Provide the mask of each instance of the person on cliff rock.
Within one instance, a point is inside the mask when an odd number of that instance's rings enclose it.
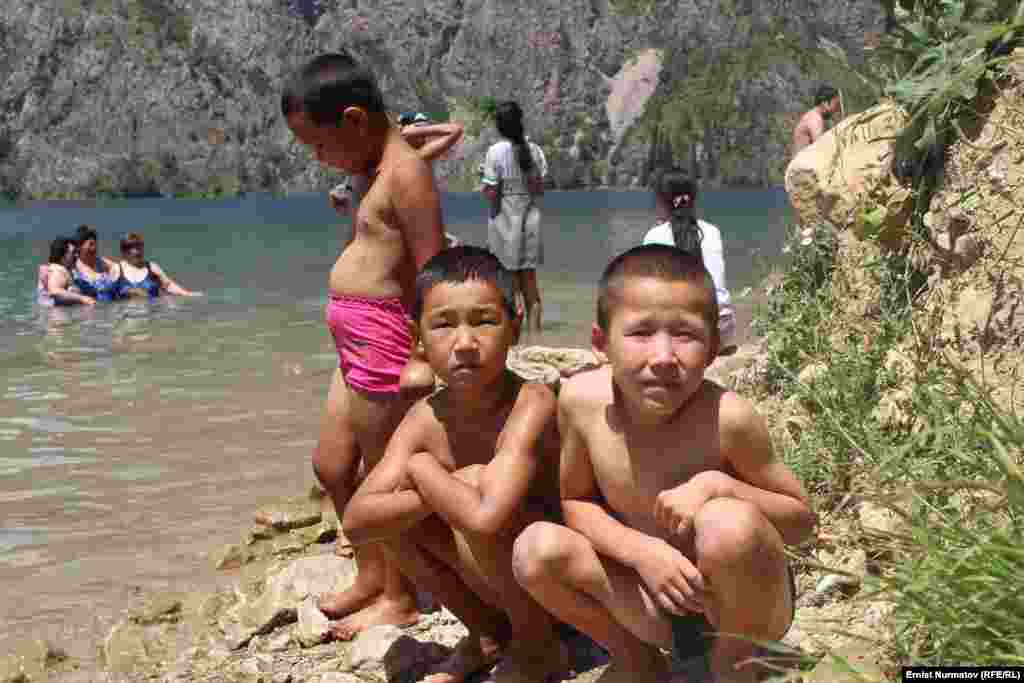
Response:
[[[540,332],[542,321],[542,304],[536,278],[536,268],[543,263],[543,248],[541,234],[541,213],[537,201],[544,191],[544,183],[548,170],[547,161],[540,147],[525,138],[522,110],[516,102],[508,101],[498,104],[495,114],[496,129],[505,139],[491,145],[486,154],[482,169],[482,192],[490,206],[488,229],[488,242],[490,249],[516,277],[519,292],[522,296],[528,330]]]
[[[718,227],[696,217],[697,185],[684,171],[669,168],[656,173],[652,185],[655,198],[656,213],[661,222],[646,233],[642,244],[661,244],[678,247],[699,255],[712,278],[719,310],[718,321],[720,348],[718,355],[725,356],[735,353],[736,315],[726,283],[723,241]]]
[[[382,457],[388,440],[412,401],[400,392],[399,377],[410,356],[411,339],[408,314],[413,301],[416,272],[443,247],[443,230],[440,200],[429,166],[391,124],[375,76],[347,55],[327,54],[314,58],[286,81],[281,98],[281,111],[296,139],[310,149],[321,164],[370,178],[368,188],[354,218],[353,236],[331,269],[326,319],[339,355],[339,367],[332,377],[318,442],[312,458],[314,470],[341,516],[362,473],[371,472]],[[380,624],[404,625],[418,622],[419,614],[412,588],[380,546],[364,546],[356,555],[358,571],[354,586],[341,593],[321,597],[318,607],[331,619],[344,618],[330,629],[336,638],[348,639],[364,628]]]
[[[558,475],[559,440],[556,425],[556,397],[545,384],[528,383],[505,367],[509,348],[517,342],[521,320],[515,299],[515,278],[494,255],[479,247],[463,246],[445,250],[428,262],[417,278],[416,320],[426,359],[445,385],[439,392],[415,404],[389,442],[384,460],[367,476],[344,513],[343,531],[354,545],[385,541],[408,577],[461,619],[470,632],[427,683],[456,683],[500,660],[493,680],[506,683],[544,680],[568,669],[566,646],[554,635],[555,620],[518,585],[512,572],[512,550],[515,537],[529,522],[559,518]]]
[[[608,357],[609,365],[567,379],[559,394],[558,427],[562,440],[560,484],[564,525],[541,521],[528,527],[516,540],[513,561],[517,580],[551,613],[593,638],[610,653],[612,661],[601,680],[605,683],[673,678],[659,648],[671,651],[697,676],[678,680],[753,683],[755,671],[739,664],[755,654],[755,642],[781,639],[794,617],[794,586],[784,547],[807,539],[816,521],[801,483],[774,455],[766,424],[748,401],[703,377],[718,349],[717,305],[713,283],[698,255],[665,245],[640,245],[615,258],[601,277],[592,345]]]
[[[804,148],[814,143],[825,131],[827,121],[841,111],[841,95],[835,88],[824,83],[817,90],[814,97],[814,106],[802,115],[793,132],[793,156],[797,154]]]

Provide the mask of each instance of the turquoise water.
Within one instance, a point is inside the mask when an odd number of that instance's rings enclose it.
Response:
[[[323,324],[326,274],[348,236],[349,226],[329,208],[323,195],[299,195],[284,199],[257,196],[221,201],[132,200],[99,206],[43,206],[0,209],[0,533],[0,655],[11,637],[54,637],[62,643],[90,641],[130,598],[128,586],[189,587],[210,573],[208,555],[218,544],[236,541],[260,499],[300,492],[312,481],[309,462],[329,378],[337,360]],[[650,195],[643,192],[555,192],[544,197],[545,265],[538,271],[546,318],[544,333],[526,343],[587,345],[597,276],[613,255],[638,243],[654,221]],[[206,292],[205,298],[112,303],[91,308],[41,309],[34,304],[35,273],[53,236],[70,233],[82,222],[98,230],[102,255],[114,256],[119,236],[131,230],[145,233],[147,254],[184,286]],[[703,216],[720,227],[725,244],[728,281],[735,298],[778,259],[788,214],[786,195],[781,189],[706,191],[701,198]],[[445,196],[446,228],[467,243],[486,245],[485,207],[476,195]]]

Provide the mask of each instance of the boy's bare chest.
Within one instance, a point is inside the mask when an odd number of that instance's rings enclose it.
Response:
[[[476,464],[486,464],[493,459],[497,450],[501,433],[501,429],[504,419],[495,418],[484,423],[476,422],[472,425],[462,424],[450,424],[459,421],[454,419],[447,425],[446,432],[449,448],[458,468]]]
[[[649,430],[614,431],[606,426],[587,442],[595,477],[604,498],[616,511],[629,516],[652,516],[654,501],[659,493],[683,484],[698,473],[709,470],[726,470],[722,460],[717,429],[706,426],[681,427],[661,433],[653,433]]]

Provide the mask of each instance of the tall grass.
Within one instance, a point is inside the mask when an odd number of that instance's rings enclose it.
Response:
[[[850,316],[835,287],[837,249],[831,235],[793,232],[788,241],[793,261],[755,317],[756,328],[766,339],[768,360],[761,389],[786,405],[803,405],[801,427],[781,455],[807,485],[820,509],[829,513],[850,496],[893,509],[902,520],[901,530],[859,540],[876,560],[877,575],[865,578],[862,605],[879,600],[894,605],[891,622],[877,656],[893,672],[901,665],[1024,664],[1024,602],[1017,594],[1024,572],[1024,422],[998,408],[985,389],[934,349],[915,349],[911,343],[913,288],[921,285],[907,276],[906,264],[892,256],[857,265],[870,276],[860,294],[878,298],[867,316]],[[879,407],[884,397],[897,396],[898,420],[890,419]],[[894,349],[909,357],[909,367],[895,368],[887,360]],[[885,680],[877,675],[866,675],[864,680]],[[816,372],[800,372],[813,365]]]

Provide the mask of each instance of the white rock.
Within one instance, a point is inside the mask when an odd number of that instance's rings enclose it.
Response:
[[[300,643],[305,647],[311,647],[323,642],[327,634],[329,623],[327,618],[318,608],[316,604],[316,598],[309,596],[298,607],[298,623],[297,636]]]
[[[395,642],[403,635],[403,631],[397,627],[389,625],[383,625],[363,630],[352,643],[349,652],[349,664],[354,669],[382,668],[385,655]]]

